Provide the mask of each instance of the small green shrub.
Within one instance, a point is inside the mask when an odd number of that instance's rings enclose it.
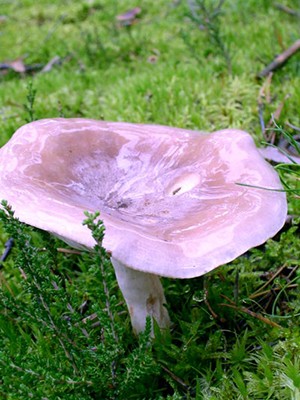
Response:
[[[56,239],[45,233],[37,235],[34,229],[19,222],[7,203],[3,203],[4,209],[0,211],[0,219],[9,235],[15,238],[14,265],[11,271],[2,270],[0,297],[0,377],[1,384],[0,395],[8,399],[106,399],[139,398],[141,389],[144,396],[147,392],[146,383],[149,378],[154,379],[159,372],[159,368],[152,356],[150,338],[151,324],[149,319],[145,332],[138,339],[134,340],[126,334],[122,321],[114,321],[120,310],[116,295],[110,293],[109,285],[114,285],[113,274],[108,257],[103,248],[97,244],[94,255],[86,255],[85,262],[90,262],[81,281],[79,288],[71,275],[64,275],[58,266],[61,258],[56,249]],[[92,230],[94,236],[100,244],[105,230],[101,221],[95,222],[96,215],[89,215],[85,222]],[[14,276],[12,283],[10,274]]]

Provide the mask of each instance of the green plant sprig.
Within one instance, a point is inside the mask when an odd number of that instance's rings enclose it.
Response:
[[[131,334],[126,340],[123,323],[117,319],[120,309],[120,303],[114,294],[116,285],[108,256],[100,244],[104,234],[104,227],[101,221],[95,221],[99,214],[89,215],[85,222],[99,242],[95,247],[93,255],[83,255],[90,263],[85,275],[85,294],[70,276],[64,276],[58,265],[61,261],[56,251],[55,239],[45,233],[41,233],[26,225],[19,222],[8,203],[4,201],[0,210],[0,221],[8,234],[14,238],[16,243],[12,256],[14,260],[13,275],[17,277],[16,282],[12,287],[9,278],[1,280],[0,293],[0,378],[2,393],[24,399],[31,398],[34,391],[36,398],[46,398],[91,399],[94,392],[100,398],[114,399],[127,398],[134,387],[150,377],[154,377],[160,372],[151,352],[151,320],[147,322],[146,331],[133,343]],[[85,296],[90,297],[90,315],[81,315],[80,306]]]

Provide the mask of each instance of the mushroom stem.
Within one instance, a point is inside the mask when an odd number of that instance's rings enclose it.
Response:
[[[112,257],[111,260],[114,267],[119,286],[121,290],[127,305],[130,314],[133,330],[137,334],[141,332],[145,329],[146,318],[149,316],[156,321],[160,328],[167,328],[170,324],[170,320],[168,312],[164,305],[166,302],[162,285],[158,276],[129,268],[117,260]],[[153,326],[152,328],[152,336],[153,334]]]

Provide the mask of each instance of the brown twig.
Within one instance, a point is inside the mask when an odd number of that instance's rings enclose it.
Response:
[[[268,131],[268,134],[265,134],[265,138],[266,137],[268,142],[272,144],[274,144],[276,137],[276,131],[275,133],[273,129],[270,128],[274,127],[274,121],[279,120],[280,117],[284,106],[286,101],[287,101],[290,96],[290,94],[287,94],[284,99],[280,103],[275,111],[272,115],[266,127],[265,126],[265,131]]]
[[[266,76],[272,71],[274,71],[284,65],[285,62],[299,50],[300,50],[300,39],[297,40],[297,41],[286,50],[280,54],[265,68],[258,74],[257,75],[258,78],[262,78]]]
[[[272,292],[276,292],[282,290],[282,287],[275,287],[275,288],[264,290],[265,291],[256,292],[250,296],[251,299],[255,299],[255,298],[270,294],[271,290]],[[298,284],[292,284],[287,286],[286,285],[286,289],[290,289],[297,288],[298,286]]]
[[[82,320],[83,323],[87,323],[87,321],[92,321],[98,317],[96,312],[88,316],[83,319]]]
[[[221,303],[218,305],[231,308],[239,312],[242,312],[247,314],[273,327],[280,328],[282,327],[278,324],[265,317],[260,314],[254,312],[250,310],[245,307],[239,307],[232,304],[222,303]]]
[[[79,254],[79,255],[83,253],[83,251],[76,250],[64,248],[57,248],[57,251],[62,253],[73,254]]]
[[[161,367],[172,379],[178,383],[183,387],[186,389],[189,389],[189,387],[182,379],[177,376],[171,371],[167,368],[165,366],[161,365]]]
[[[291,281],[290,280],[294,274],[295,272],[299,267],[299,265],[297,265],[293,267],[291,271],[286,278],[287,281]]]
[[[286,264],[284,264],[275,272],[269,280],[258,289],[252,294],[248,297],[251,299],[255,298],[257,293],[258,293],[265,289],[279,274],[286,268]]]
[[[236,306],[236,303],[228,297],[226,295],[222,294],[220,294],[220,297],[224,298],[226,300],[231,304],[235,306]]]
[[[299,17],[300,17],[300,12],[299,12],[288,7],[284,5],[279,3],[275,3],[274,6],[275,7],[281,11],[282,11],[292,16]]]
[[[204,302],[209,310],[211,314],[214,319],[218,319],[218,315],[215,313],[210,304],[208,300],[208,291],[207,287],[206,280],[204,280]]]

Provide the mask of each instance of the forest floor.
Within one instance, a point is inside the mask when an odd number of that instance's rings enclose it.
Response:
[[[0,399],[16,400],[41,399],[180,399],[231,400],[300,399],[300,292],[299,183],[298,167],[276,167],[288,191],[289,221],[281,232],[262,246],[202,277],[188,280],[162,279],[173,327],[166,333],[156,332],[156,338],[149,343],[149,330],[136,339],[132,334],[129,316],[109,262],[98,255],[56,251],[66,245],[44,233],[16,222],[11,214],[1,213],[0,255],[11,235],[15,237],[15,245],[0,270]],[[266,142],[280,146],[284,138],[289,138],[295,155],[300,127],[300,52],[290,47],[299,44],[300,5],[298,0],[283,0],[280,4],[270,0],[196,0],[118,1],[105,0],[65,1],[0,0],[0,146],[4,145],[19,127],[32,120],[56,117],[74,117],[166,125],[208,132],[226,128],[238,128],[250,133],[259,147]],[[268,66],[288,49],[292,50],[283,64]],[[105,262],[106,272],[99,268],[99,262]]]

